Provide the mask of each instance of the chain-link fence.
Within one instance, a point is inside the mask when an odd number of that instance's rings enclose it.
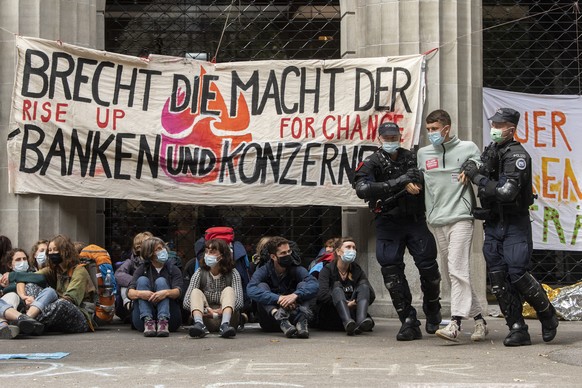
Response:
[[[483,85],[487,87],[518,92],[537,94],[581,95],[580,82],[580,35],[582,31],[582,24],[577,3],[572,1],[522,0],[505,1],[497,0],[483,0]],[[578,252],[535,250],[532,262],[532,272],[537,279],[543,282],[555,285],[568,285],[582,280],[582,254]]]
[[[107,0],[105,19],[106,50],[136,56],[154,54],[190,57],[221,62],[272,59],[336,59],[340,57],[339,48],[340,18],[339,1],[311,0],[299,1],[149,0]],[[255,244],[261,236],[281,235],[298,242],[305,262],[315,257],[327,238],[339,236],[341,232],[341,208],[314,206],[288,208],[234,207],[196,206],[140,201],[106,200],[106,245],[118,255],[130,249],[133,237],[136,233],[147,230],[164,239],[186,260],[194,257],[194,243],[208,227],[220,225],[232,226],[238,239],[253,253]]]

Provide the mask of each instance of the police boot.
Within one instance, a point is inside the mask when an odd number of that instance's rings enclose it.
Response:
[[[559,324],[554,306],[551,303],[545,291],[538,281],[529,273],[526,273],[513,283],[515,287],[529,304],[534,308],[541,323],[542,327],[542,337],[544,342],[549,342],[556,336],[558,324]]]
[[[522,303],[516,289],[509,283],[506,271],[496,271],[489,274],[492,292],[495,296],[506,321],[507,326],[510,328],[510,332],[504,341],[504,346],[517,346],[530,345],[531,341],[528,332],[528,328],[523,319],[522,312]]]
[[[426,319],[425,329],[427,333],[434,334],[439,328],[440,323],[442,319],[441,313],[440,296],[440,284],[441,278],[437,263],[435,262],[431,267],[423,269],[419,269],[421,285],[421,289],[423,292],[423,312],[425,313]]]
[[[356,315],[356,323],[357,325],[355,330],[355,334],[360,334],[363,332],[367,332],[371,331],[375,325],[375,323],[371,317],[367,314],[369,303],[367,298],[358,298],[357,302]]]
[[[349,336],[353,335],[356,328],[356,322],[352,319],[350,311],[347,305],[347,303],[343,289],[339,286],[334,286],[332,293],[332,300],[338,314],[342,322],[344,329]]]
[[[422,338],[422,334],[420,330],[420,323],[416,317],[416,310],[411,306],[412,297],[407,280],[404,274],[404,265],[395,265],[382,267],[381,271],[384,279],[385,285],[389,292],[394,306],[402,323],[402,325],[397,335],[397,341],[409,341]]]
[[[528,327],[524,321],[522,317],[521,320],[515,323],[511,326],[509,334],[506,337],[503,342],[504,345],[510,347],[531,345],[531,341],[530,336],[528,332]]]
[[[409,316],[405,318],[399,331],[396,337],[398,341],[410,341],[420,339],[422,339],[422,334],[420,328],[421,323],[416,317],[416,309],[412,308]]]

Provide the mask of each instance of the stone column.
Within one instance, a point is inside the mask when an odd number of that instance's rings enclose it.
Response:
[[[8,182],[6,142],[7,134],[14,128],[9,128],[12,90],[15,73],[16,54],[14,41],[15,34],[26,36],[57,40],[81,46],[104,49],[104,20],[105,0],[0,0],[0,90],[0,179],[0,187],[4,187],[0,194],[0,232],[10,238],[14,247],[20,247],[28,251],[39,238],[50,238],[58,233],[66,234],[74,240],[102,244],[104,240],[103,223],[103,200],[60,196],[37,195],[33,194],[19,195],[8,193]]]
[[[481,0],[456,1],[458,0],[340,0],[342,18],[341,29],[341,45],[342,57],[369,57],[406,55],[424,53],[435,48],[439,50],[427,55],[427,90],[423,117],[432,110],[442,108],[449,112],[453,121],[453,130],[461,139],[473,141],[481,147],[482,115],[482,36],[480,31],[482,27]],[[363,249],[367,252],[369,276],[379,298],[371,311],[379,316],[396,316],[383,282],[375,256],[375,229],[370,215],[364,212],[344,209],[343,224],[343,234],[359,234],[360,253]],[[486,308],[486,270],[482,251],[483,235],[481,222],[476,221],[471,260],[472,279],[482,304]],[[414,304],[419,308],[422,303],[418,273],[409,254],[405,259],[407,266],[406,274],[413,292]],[[450,314],[450,281],[444,275],[441,290],[442,294],[443,314],[445,318]],[[428,143],[423,133],[420,142],[420,147]]]

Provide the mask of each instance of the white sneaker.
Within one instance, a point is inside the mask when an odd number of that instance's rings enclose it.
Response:
[[[459,329],[460,329],[455,320],[451,320],[448,325],[444,328],[437,330],[435,334],[439,337],[449,341],[458,342],[458,338],[460,333]]]
[[[474,341],[484,341],[486,336],[488,333],[488,329],[486,324],[484,320],[482,319],[477,319],[479,320],[475,320],[475,327],[474,331],[471,336],[471,340]]]

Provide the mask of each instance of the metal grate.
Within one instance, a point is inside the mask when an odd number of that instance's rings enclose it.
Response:
[[[567,1],[527,0],[504,1],[498,0],[483,0],[483,86],[511,91],[538,94],[580,94],[580,33],[582,33],[582,20],[574,7],[576,2]],[[545,283],[558,286],[572,284],[582,280],[582,252],[535,250],[532,260],[532,272],[537,279]]]
[[[339,1],[224,1],[115,0],[107,2],[105,16],[105,50],[136,56],[152,53],[175,56],[188,56],[209,60],[216,56],[217,62],[275,59],[338,59],[340,55],[340,18]],[[208,227],[220,225],[233,226],[237,239],[244,243],[249,253],[254,253],[254,245],[263,235],[282,235],[297,242],[303,254],[304,264],[315,257],[327,238],[338,236],[341,232],[341,208],[312,206],[289,208],[231,207],[193,206],[164,203],[107,199],[106,204],[106,246],[119,258],[130,249],[133,237],[138,232],[148,230],[167,241],[178,253],[184,261],[194,257],[194,243]]]

